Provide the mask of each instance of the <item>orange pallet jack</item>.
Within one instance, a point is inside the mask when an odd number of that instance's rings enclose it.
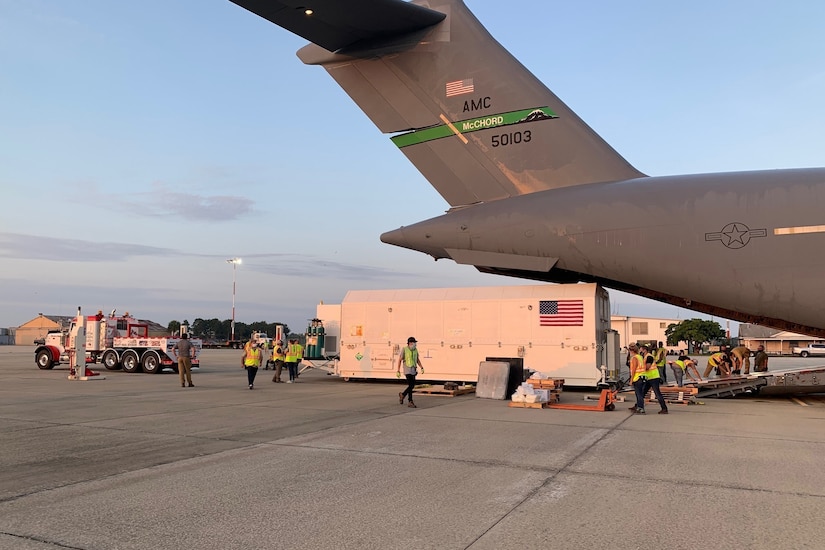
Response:
[[[553,403],[549,404],[547,408],[568,410],[591,411],[602,412],[614,410],[617,391],[610,389],[602,389],[599,400],[597,405],[581,405],[571,404]]]

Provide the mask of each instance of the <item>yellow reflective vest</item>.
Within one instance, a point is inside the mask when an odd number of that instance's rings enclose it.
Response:
[[[287,349],[286,356],[286,362],[290,363],[294,363],[298,361],[302,357],[303,351],[303,346],[297,344],[289,344]]]
[[[708,359],[708,364],[712,366],[712,367],[716,367],[720,365],[723,361],[726,356],[726,354],[722,352],[718,352],[711,355]]]
[[[638,381],[639,377],[645,374],[644,367],[644,362],[643,358],[641,354],[634,354],[631,359],[631,369],[633,366],[633,361],[636,360],[636,369],[634,373],[632,373],[632,382]]]
[[[244,361],[244,365],[248,367],[258,367],[261,365],[262,357],[262,352],[260,348],[249,347],[246,351],[246,353]]]
[[[648,354],[643,357],[641,354],[637,354],[633,357],[637,360],[637,366],[636,371],[632,378],[633,382],[637,381],[641,376],[645,376],[648,380],[660,378],[658,368],[654,362],[649,370],[644,370],[646,366],[645,363],[648,357],[652,357],[652,355]]]
[[[411,349],[407,345],[404,349],[404,365],[409,368],[417,366],[418,356],[418,349]]]
[[[648,380],[656,379],[660,378],[660,375],[658,367],[654,359],[650,368],[644,372],[645,375]],[[645,357],[645,362],[649,358],[653,358],[653,355],[648,353]]]
[[[657,349],[655,356],[655,361],[656,365],[660,367],[664,367],[666,363],[666,351],[664,347],[661,347]]]

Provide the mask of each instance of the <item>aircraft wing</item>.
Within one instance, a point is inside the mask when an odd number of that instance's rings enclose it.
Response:
[[[356,2],[336,0],[235,0],[230,1],[332,52],[362,41],[401,35],[437,24],[445,18],[446,14],[400,0],[360,0]],[[313,13],[309,16],[305,11],[311,7]]]

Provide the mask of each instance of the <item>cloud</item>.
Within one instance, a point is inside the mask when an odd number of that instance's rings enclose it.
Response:
[[[85,196],[96,196],[96,202],[106,204],[108,208],[134,215],[152,218],[162,218],[193,221],[223,222],[236,220],[253,213],[255,201],[244,196],[220,195],[203,195],[172,189],[162,182],[154,182],[149,191],[118,194],[104,192],[94,183],[75,184],[74,188],[79,188]],[[73,193],[69,200],[76,202]]]
[[[137,257],[209,258],[226,259],[226,255],[194,253],[168,248],[125,243],[97,242],[75,239],[47,237],[14,233],[0,232],[0,258],[10,258],[22,260],[46,260],[58,262],[72,261],[79,262],[118,262]],[[327,260],[313,255],[272,253],[242,254],[244,270],[270,275],[317,279],[331,279],[355,281],[385,281],[405,277],[409,274],[374,266],[351,264]]]
[[[113,261],[123,261],[133,257],[144,256],[165,256],[180,255],[180,252],[173,249],[132,244],[91,242],[77,239],[58,238],[0,232],[0,257],[31,260],[71,261],[86,262]]]

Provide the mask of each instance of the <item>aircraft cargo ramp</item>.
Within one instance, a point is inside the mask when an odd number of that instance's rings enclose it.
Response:
[[[707,380],[697,384],[699,391],[695,398],[722,397],[730,397],[741,394],[780,395],[789,395],[815,393],[825,393],[825,366],[810,368],[802,368],[783,371],[759,373],[753,373],[748,375],[727,377]]]

